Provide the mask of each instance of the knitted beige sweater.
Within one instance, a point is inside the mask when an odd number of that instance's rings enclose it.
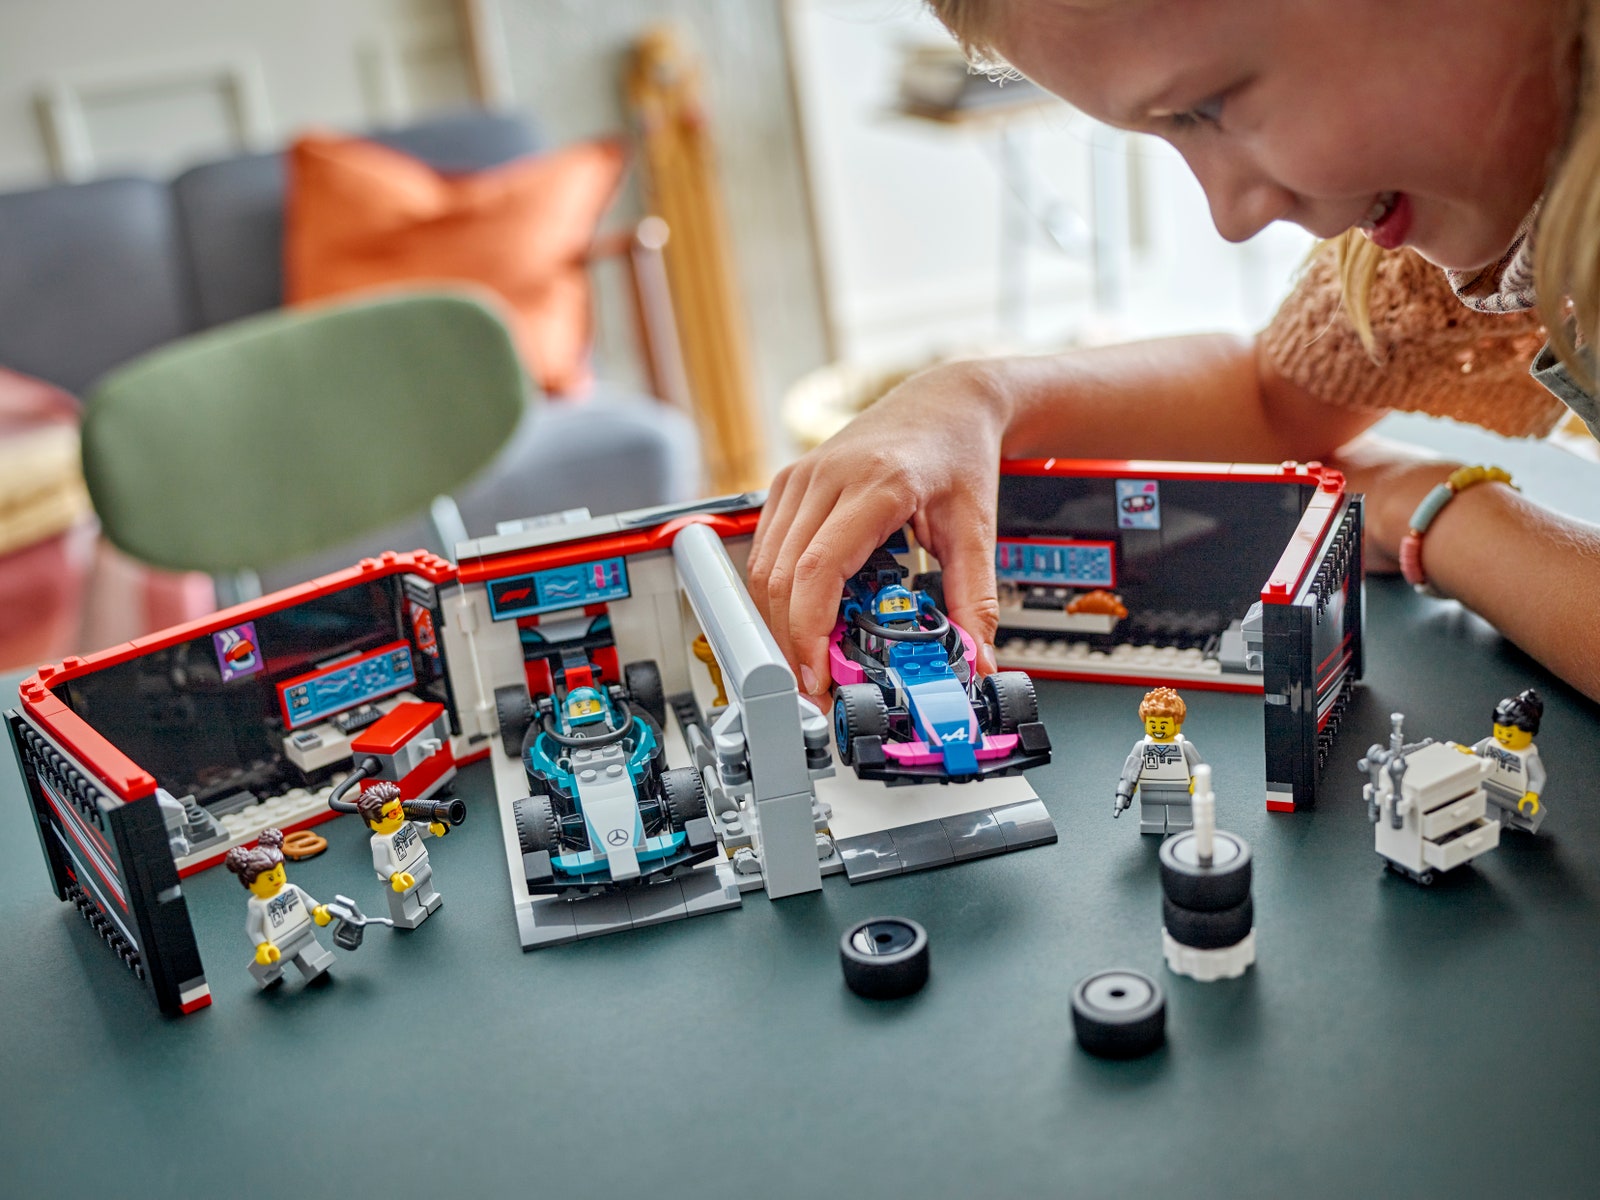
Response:
[[[1536,312],[1486,313],[1467,308],[1455,294],[1442,271],[1409,251],[1384,255],[1372,290],[1370,309],[1377,361],[1368,355],[1342,305],[1341,290],[1331,249],[1324,250],[1309,264],[1298,285],[1260,337],[1264,360],[1282,375],[1330,404],[1368,409],[1403,410],[1457,418],[1509,436],[1545,436],[1566,412],[1565,405],[1528,374],[1529,365],[1546,340]]]

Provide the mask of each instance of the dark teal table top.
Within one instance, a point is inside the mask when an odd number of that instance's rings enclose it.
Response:
[[[191,1017],[165,1020],[74,912],[54,899],[11,763],[0,763],[0,946],[2,1195],[440,1196],[787,1196],[1593,1195],[1600,1162],[1600,793],[1593,773],[1600,712],[1459,609],[1380,580],[1369,583],[1368,667],[1314,811],[1287,815],[1263,811],[1260,698],[1190,692],[1188,734],[1214,766],[1220,823],[1255,846],[1259,963],[1241,980],[1199,985],[1162,966],[1156,843],[1110,813],[1116,774],[1139,731],[1136,688],[1048,683],[1039,689],[1056,761],[1031,776],[1061,832],[1054,846],[854,887],[834,876],[820,893],[771,903],[756,893],[738,910],[528,954],[519,952],[486,768],[468,768],[460,786],[475,815],[432,853],[445,907],[415,934],[373,930],[359,953],[341,952],[328,985],[258,994],[246,972],[245,889],[220,869],[185,882],[215,1005]],[[1477,740],[1496,700],[1532,684],[1549,703],[1538,743],[1550,773],[1549,818],[1538,838],[1507,834],[1498,850],[1426,889],[1382,871],[1354,762],[1400,709],[1412,735]],[[1068,995],[1080,976],[1116,964],[1154,973],[1169,992],[1168,1047],[1131,1064],[1091,1060],[1073,1044]],[[848,922],[884,912],[916,917],[930,931],[933,977],[920,995],[890,1004],[861,1001],[842,986],[836,940]],[[332,850],[289,875],[321,899],[340,889],[382,912],[362,828],[347,818],[327,826]]]

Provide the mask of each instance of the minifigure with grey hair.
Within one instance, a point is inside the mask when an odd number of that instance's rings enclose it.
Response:
[[[384,892],[396,929],[415,929],[442,904],[442,898],[433,886],[431,864],[423,839],[428,836],[443,837],[449,826],[438,820],[427,822],[410,820],[406,817],[399,787],[390,781],[374,783],[362,792],[356,802],[356,810],[372,831],[371,844],[374,868],[380,881],[389,885]]]
[[[277,828],[262,829],[255,848],[237,847],[229,850],[224,860],[226,868],[240,877],[241,882],[252,894],[248,904],[246,932],[257,952],[248,969],[262,990],[282,980],[285,965],[292,961],[307,981],[318,978],[333,965],[334,955],[317,938],[312,925],[326,926],[333,918],[327,909],[296,884],[287,883],[282,848],[284,834]]]
[[[1186,716],[1186,704],[1174,688],[1160,687],[1146,693],[1138,710],[1147,735],[1135,744],[1126,761],[1116,791],[1113,814],[1116,818],[1131,805],[1136,789],[1140,802],[1140,833],[1162,835],[1192,829],[1193,770],[1203,762],[1198,751],[1180,732]]]

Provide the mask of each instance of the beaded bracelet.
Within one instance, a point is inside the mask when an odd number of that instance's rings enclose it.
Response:
[[[1436,517],[1449,501],[1461,492],[1480,483],[1499,482],[1515,488],[1510,473],[1496,466],[1477,465],[1458,468],[1442,483],[1433,488],[1418,506],[1409,520],[1409,529],[1399,546],[1399,562],[1403,577],[1420,594],[1438,598],[1446,598],[1427,581],[1422,564],[1422,538]]]

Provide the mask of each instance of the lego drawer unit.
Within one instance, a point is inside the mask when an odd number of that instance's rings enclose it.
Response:
[[[1051,459],[1003,462],[999,493],[996,568],[1000,604],[999,663],[1040,677],[1264,693],[1268,809],[1288,811],[1309,806],[1351,689],[1362,673],[1361,498],[1345,494],[1341,473],[1314,465],[1205,464]]]
[[[357,747],[369,743],[422,791],[438,786],[459,757],[485,753],[488,739],[462,737],[445,656],[441,592],[453,586],[455,569],[443,559],[420,552],[388,555],[210,617],[40,671],[21,685],[19,708],[6,714],[54,891],[78,907],[120,959],[149,985],[162,1011],[189,1012],[211,1001],[179,880],[274,825],[291,832],[330,818],[326,793]],[[418,734],[447,743],[441,752],[418,758]]]

